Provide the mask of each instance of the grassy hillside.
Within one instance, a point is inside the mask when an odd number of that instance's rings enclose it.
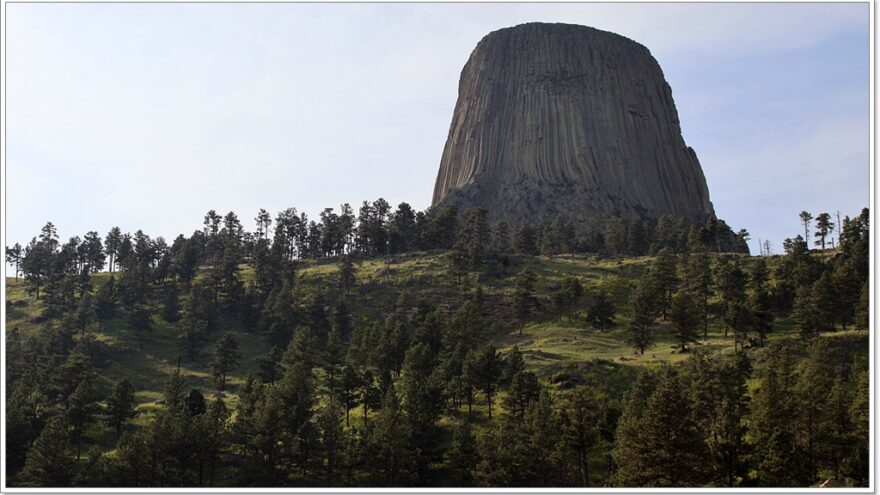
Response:
[[[653,258],[604,259],[579,255],[550,257],[512,256],[507,267],[497,276],[470,275],[459,282],[450,272],[447,254],[434,252],[403,255],[390,260],[374,259],[356,263],[357,282],[351,308],[354,324],[384,319],[404,291],[417,300],[429,300],[450,315],[463,304],[471,290],[479,284],[484,293],[489,339],[503,352],[517,345],[524,355],[527,366],[555,391],[579,383],[598,382],[618,393],[626,389],[641,367],[682,361],[689,355],[676,349],[667,323],[661,322],[656,332],[656,346],[641,355],[625,342],[629,318],[628,295],[635,279],[641,275]],[[179,364],[188,385],[202,390],[208,398],[215,387],[210,371],[211,352],[221,335],[232,331],[240,341],[241,363],[230,375],[224,397],[231,410],[235,407],[238,391],[248,375],[258,372],[258,360],[269,352],[271,346],[256,330],[242,328],[237,321],[221,321],[221,331],[211,334],[201,353],[192,362],[182,359],[176,328],[159,317],[160,308],[154,307],[153,332],[145,335],[134,334],[120,317],[103,325],[102,331],[90,330],[106,347],[107,367],[99,374],[106,391],[123,378],[129,379],[135,387],[140,413],[135,424],[145,425],[160,405],[164,383]],[[586,291],[580,306],[599,287],[609,294],[617,308],[614,328],[601,332],[584,323],[582,307],[561,318],[552,307],[549,297],[556,284],[571,276],[579,277]],[[40,330],[42,303],[27,294],[23,281],[7,278],[7,332],[17,328],[24,338]],[[538,275],[537,294],[540,308],[521,331],[510,307],[513,286],[513,276],[527,265]],[[332,293],[338,282],[338,263],[331,260],[302,262],[297,274],[297,292],[306,299],[318,293]],[[733,337],[725,337],[720,321],[711,320],[707,339],[697,344],[725,353],[733,352]],[[777,319],[770,340],[800,339],[791,319]],[[824,334],[824,338],[841,339],[857,346],[865,346],[867,332],[852,330]],[[112,449],[115,439],[109,429],[96,425],[90,435],[103,448]],[[252,270],[243,265],[241,274],[246,283],[254,278]],[[94,275],[95,286],[104,283],[110,276],[109,272]],[[753,348],[750,352],[760,361],[762,350]]]

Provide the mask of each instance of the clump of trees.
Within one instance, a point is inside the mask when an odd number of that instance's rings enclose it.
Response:
[[[654,335],[659,321],[670,320],[672,333],[682,351],[690,344],[707,338],[710,318],[714,316],[722,323],[724,337],[732,336],[737,348],[761,346],[772,331],[777,316],[792,316],[806,341],[824,332],[856,325],[867,329],[865,296],[869,270],[869,212],[865,208],[856,219],[845,218],[839,239],[839,249],[832,257],[825,257],[810,251],[800,235],[785,241],[785,253],[772,270],[764,258],[745,260],[737,256],[723,255],[710,259],[705,249],[676,255],[668,250],[661,251],[630,293],[631,323],[628,330],[628,339],[636,351],[642,353],[654,345]],[[801,213],[801,219],[808,225],[813,216]],[[713,296],[718,303],[709,304]]]

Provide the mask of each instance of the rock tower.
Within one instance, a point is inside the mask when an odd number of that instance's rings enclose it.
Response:
[[[668,214],[700,223],[714,213],[706,182],[695,152],[685,144],[671,92],[660,67],[645,46],[619,35],[580,25],[529,23],[492,32],[479,42],[461,72],[457,101],[434,190],[433,205],[454,201],[461,207],[479,206],[488,209],[490,221],[504,220],[512,225],[548,222],[560,217],[578,225],[589,218],[656,218]]]

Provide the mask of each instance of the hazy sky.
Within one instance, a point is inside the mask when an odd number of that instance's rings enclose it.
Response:
[[[104,234],[114,225],[169,239],[200,227],[206,210],[235,211],[250,230],[259,207],[274,213],[291,205],[313,217],[324,207],[383,197],[394,205],[405,200],[420,210],[428,206],[457,93],[459,72],[477,42],[491,30],[531,21],[579,23],[622,34],[647,46],[658,60],[673,91],[686,142],[695,149],[704,170],[717,214],[735,229],[746,228],[752,233],[752,250],[757,253],[757,238],[769,239],[780,253],[782,239],[800,233],[797,215],[802,209],[855,215],[869,200],[869,4],[7,4],[6,244],[26,243],[48,219],[55,223],[63,239],[95,229]]]

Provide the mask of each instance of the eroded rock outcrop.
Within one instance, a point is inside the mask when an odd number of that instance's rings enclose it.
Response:
[[[671,92],[659,65],[647,48],[625,37],[583,26],[560,24],[531,23],[492,32],[480,41],[461,72],[458,98],[434,191],[433,205],[454,201],[462,207],[479,206],[488,209],[491,221],[504,220],[512,225],[547,222],[560,217],[578,224],[591,217],[656,218],[668,214],[700,223],[714,213],[703,173],[694,151],[684,143]]]

